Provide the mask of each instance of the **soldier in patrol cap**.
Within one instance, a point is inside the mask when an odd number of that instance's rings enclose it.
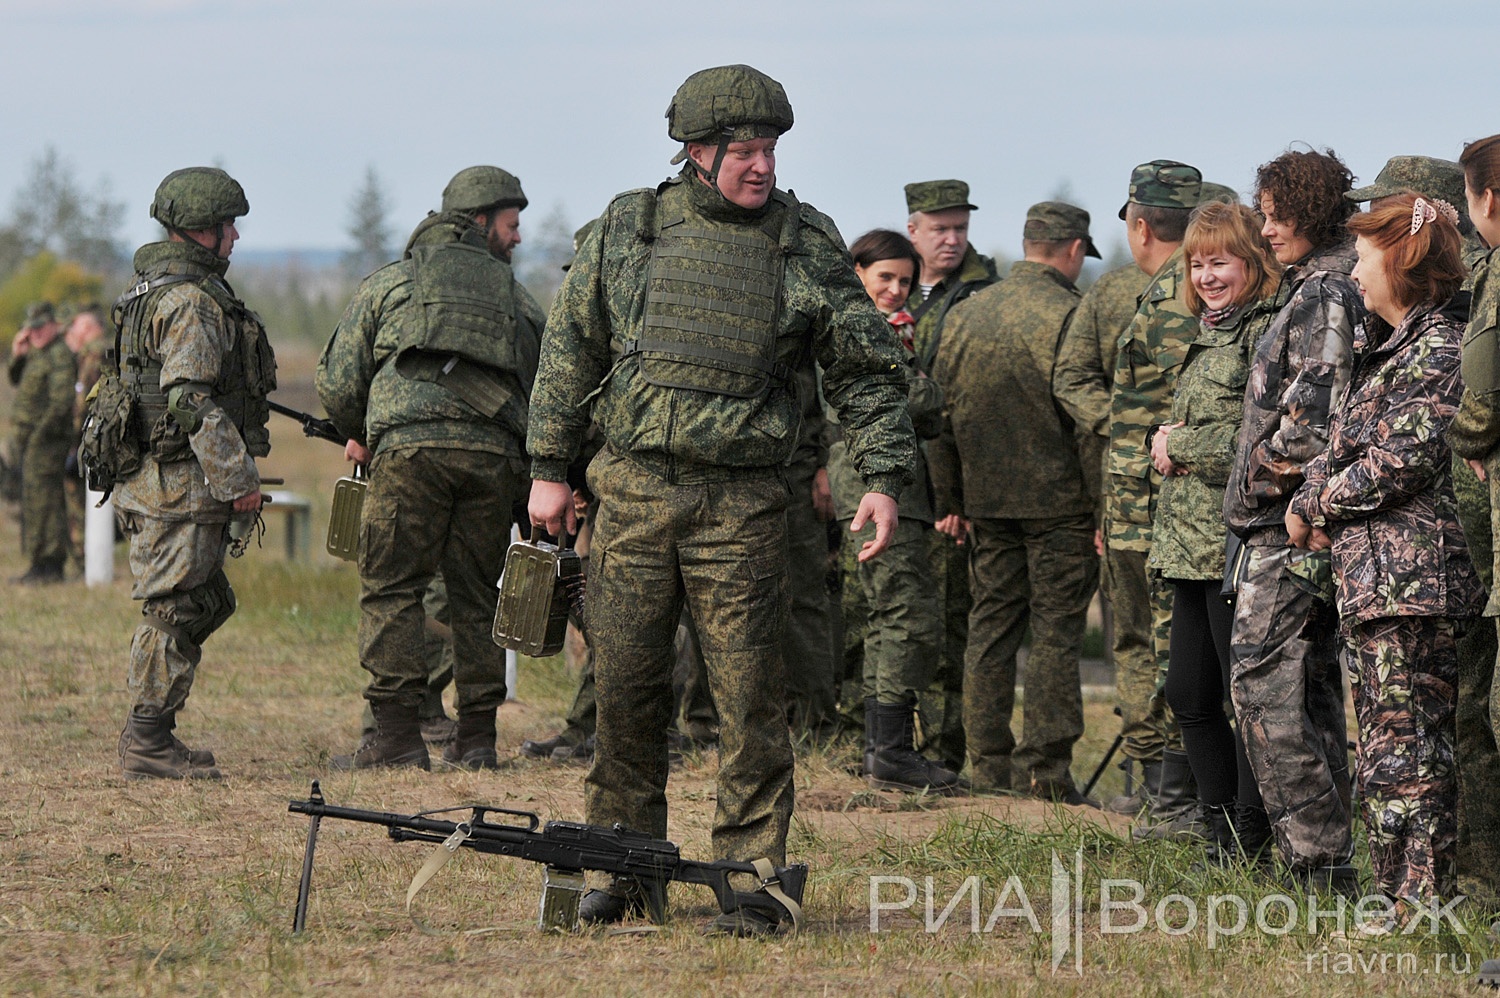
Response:
[[[376,737],[362,741],[353,755],[334,759],[335,768],[431,767],[420,727],[420,709],[428,678],[422,593],[439,568],[447,588],[458,718],[455,738],[444,751],[443,762],[464,769],[496,768],[496,711],[506,696],[504,653],[489,636],[514,502],[525,496],[524,442],[544,317],[509,265],[511,250],[520,242],[519,213],[528,203],[517,178],[496,166],[474,166],[458,172],[443,191],[442,208],[417,225],[401,258],[362,281],[319,360],[315,384],[332,421],[349,437],[345,457],[370,468],[357,561],[361,579],[360,662],[372,677],[365,694],[375,718]]]
[[[970,214],[979,208],[971,202],[969,184],[956,178],[908,183],[904,189],[908,214],[908,234],[922,262],[906,308],[915,321],[913,339],[919,371],[930,377],[936,360],[947,315],[956,304],[999,279],[993,259],[976,252],[968,240]],[[937,583],[943,630],[939,663],[930,689],[922,696],[923,746],[954,772],[964,768],[965,743],[962,719],[963,677],[970,602],[967,554],[963,547],[966,526],[956,514],[940,518],[931,537],[934,573]]]
[[[11,581],[27,585],[61,582],[69,549],[64,488],[66,458],[72,443],[72,416],[76,367],[74,357],[65,342],[51,302],[36,302],[28,308],[25,325],[13,340],[8,379],[18,388],[11,408],[22,472],[22,549],[29,562],[27,572]]]
[[[665,836],[673,639],[684,602],[696,623],[722,724],[712,849],[716,857],[783,864],[793,801],[793,758],[784,711],[785,679],[781,643],[787,612],[786,465],[797,443],[801,408],[795,379],[814,360],[824,369],[824,390],[849,432],[850,449],[867,490],[852,526],[878,525],[864,556],[879,555],[897,522],[896,500],[909,479],[915,439],[906,411],[901,347],[866,296],[832,220],[774,186],[777,138],[793,126],[793,112],[780,83],[742,64],[699,71],[682,84],[667,109],[668,134],[681,145],[682,172],[662,184],[616,196],[574,260],[549,317],[527,445],[532,461],[531,520],[553,533],[571,528],[575,515],[566,473],[593,419],[606,443],[589,467],[589,481],[600,502],[593,541],[587,622],[596,657],[597,749],[585,789],[586,820]],[[618,878],[583,897],[579,917],[592,924],[616,922],[632,914],[663,915],[663,884]],[[783,919],[743,908],[714,920],[714,930],[743,936],[777,931]]]

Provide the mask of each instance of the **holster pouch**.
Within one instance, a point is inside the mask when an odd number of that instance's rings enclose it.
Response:
[[[364,466],[356,464],[353,475],[342,477],[336,482],[326,541],[326,549],[329,554],[344,560],[356,561],[363,502],[367,486]]]
[[[508,550],[502,576],[499,582],[499,594],[492,636],[497,645],[534,657],[546,657],[559,653],[564,645],[570,603],[569,588],[582,582],[582,562],[576,551],[537,540],[535,529],[532,539],[514,542]]]

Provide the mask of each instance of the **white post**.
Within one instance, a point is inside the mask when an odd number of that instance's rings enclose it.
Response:
[[[114,574],[113,560],[116,528],[112,502],[105,499],[102,505],[96,507],[104,497],[101,492],[85,491],[85,581],[88,586],[108,585],[113,582]]]
[[[512,700],[517,699],[516,692],[516,687],[518,671],[517,667],[518,663],[517,652],[513,649],[506,649],[505,656],[505,681],[507,692],[507,699]],[[509,540],[513,543],[520,539],[519,528],[512,524]]]

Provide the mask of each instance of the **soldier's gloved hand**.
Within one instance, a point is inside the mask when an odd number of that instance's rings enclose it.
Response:
[[[850,527],[851,533],[858,533],[868,521],[876,524],[876,538],[864,544],[857,556],[858,561],[863,562],[879,555],[888,545],[897,525],[898,516],[896,499],[882,493],[869,492],[864,495]]]
[[[564,482],[534,480],[528,504],[528,514],[531,523],[539,526],[548,533],[556,537],[562,537],[565,531],[569,534],[576,533],[577,521],[571,488]]]

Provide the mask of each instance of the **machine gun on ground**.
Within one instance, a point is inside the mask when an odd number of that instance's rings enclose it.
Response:
[[[308,800],[291,800],[288,811],[311,817],[294,919],[294,934],[304,929],[319,824],[323,817],[382,825],[393,840],[439,843],[440,847],[413,880],[406,903],[459,847],[544,864],[543,893],[539,910],[539,928],[572,932],[578,925],[578,904],[584,890],[584,872],[590,870],[631,877],[648,884],[675,881],[710,887],[723,913],[755,908],[779,921],[791,920],[794,932],[800,925],[802,898],[807,872],[805,863],[776,868],[768,860],[699,862],[682,858],[677,845],[617,826],[611,828],[553,820],[542,826],[536,813],[479,805],[465,805],[422,812],[410,816],[327,805],[317,780],[313,781]],[[735,873],[757,878],[760,887],[752,891],[735,891],[728,878]],[[467,811],[469,815],[458,822],[435,816]],[[487,821],[491,814],[520,819],[520,823]],[[662,921],[665,911],[650,912],[654,921]],[[647,895],[665,897],[665,890]]]
[[[306,436],[325,440],[343,446],[346,442],[346,437],[340,433],[331,420],[318,418],[310,414],[281,404],[273,400],[267,399],[268,406],[271,411],[299,421]]]

